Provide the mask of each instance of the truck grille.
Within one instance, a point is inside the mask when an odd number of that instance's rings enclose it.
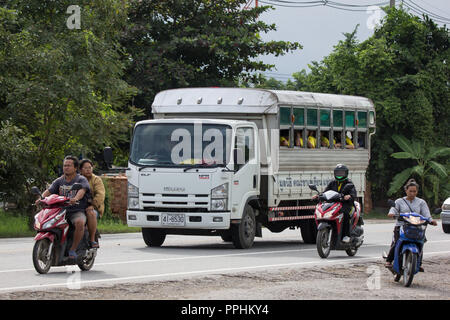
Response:
[[[209,208],[209,194],[157,194],[143,193],[141,199],[142,197],[142,204],[145,211],[168,212],[207,212]]]

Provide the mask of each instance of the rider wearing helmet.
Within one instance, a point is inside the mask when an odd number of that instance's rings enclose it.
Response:
[[[342,204],[343,204],[342,210],[343,214],[343,223],[342,242],[346,242],[346,243],[350,241],[349,232],[349,225],[350,221],[349,216],[350,210],[352,209],[353,203],[356,200],[357,196],[356,190],[352,182],[348,177],[349,170],[345,165],[341,164],[337,164],[334,170],[334,176],[335,180],[330,181],[327,186],[323,192],[330,190],[337,192],[342,193],[344,196]],[[344,187],[349,184],[347,188]]]

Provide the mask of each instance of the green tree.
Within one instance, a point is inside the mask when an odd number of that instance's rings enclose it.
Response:
[[[440,27],[426,17],[422,20],[401,9],[386,9],[386,15],[372,37],[360,43],[356,38],[357,27],[335,46],[333,52],[320,61],[309,65],[311,72],[302,71],[294,74],[299,90],[366,96],[374,102],[377,114],[377,131],[372,140],[372,152],[368,173],[376,199],[383,199],[387,192],[391,177],[406,168],[399,168],[389,155],[396,151],[392,135],[397,134],[438,147],[449,146],[450,124],[449,57],[449,31],[446,26]]]
[[[7,120],[21,131],[16,132],[28,140],[34,151],[34,157],[26,164],[36,169],[32,176],[40,187],[55,177],[55,168],[62,163],[63,157],[68,154],[81,155],[91,155],[103,149],[105,145],[116,145],[121,141],[127,141],[133,122],[133,115],[137,113],[135,107],[127,107],[127,103],[137,91],[123,80],[126,56],[119,42],[120,35],[127,22],[127,2],[119,0],[71,1],[8,0],[0,2],[0,120]],[[67,7],[76,4],[80,6],[81,29],[68,29],[67,22],[70,16],[67,12]],[[10,186],[21,190],[21,186]]]
[[[149,117],[154,95],[161,90],[180,87],[217,86],[236,86],[240,79],[244,82],[257,82],[258,76],[254,72],[269,70],[273,65],[266,64],[256,59],[260,55],[268,54],[281,55],[289,51],[301,48],[300,44],[281,41],[264,42],[259,34],[275,30],[275,25],[270,25],[258,20],[259,15],[268,10],[268,6],[242,10],[246,0],[225,0],[221,1],[201,0],[175,0],[159,1],[143,0],[130,2],[129,21],[121,42],[129,54],[131,63],[125,77],[127,82],[139,88],[139,94],[135,99],[135,104],[143,108]]]
[[[411,159],[416,164],[412,167],[408,167],[394,176],[387,194],[392,195],[398,192],[411,176],[417,176],[421,185],[421,191],[424,198],[431,201],[437,206],[439,191],[449,189],[448,170],[445,165],[437,161],[440,158],[448,157],[450,154],[450,148],[446,147],[437,147],[431,146],[421,141],[413,140],[411,141],[404,137],[399,135],[394,135],[392,138],[402,151],[391,154],[391,157],[398,159]]]

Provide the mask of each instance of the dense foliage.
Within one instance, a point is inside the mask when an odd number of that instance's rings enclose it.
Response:
[[[277,88],[364,96],[372,99],[376,107],[377,117],[377,131],[373,138],[372,149],[368,178],[372,185],[374,199],[385,199],[390,186],[390,194],[402,195],[402,185],[408,177],[404,174],[400,183],[398,177],[392,188],[391,182],[394,176],[407,168],[413,167],[415,162],[413,158],[393,159],[390,154],[403,150],[392,140],[395,134],[407,137],[426,147],[427,152],[450,146],[450,67],[449,29],[445,27],[439,27],[431,20],[426,17],[422,20],[402,10],[390,9],[379,27],[369,39],[360,43],[356,39],[357,28],[351,33],[344,34],[345,38],[335,46],[333,52],[320,61],[310,64],[310,73],[303,70],[293,74],[295,80],[284,84],[273,80],[261,86],[268,84]],[[450,186],[448,179],[443,174],[442,180],[430,179],[423,187],[428,190],[437,190],[439,197],[423,190],[419,194],[436,205],[449,196]],[[449,173],[448,155],[444,152],[435,154],[439,159]],[[420,171],[409,172],[421,181]],[[418,150],[420,154],[424,151]]]
[[[144,115],[149,116],[151,103],[156,92],[175,87],[224,85],[237,86],[239,79],[249,79],[254,71],[270,69],[270,65],[257,61],[256,57],[265,54],[280,54],[300,48],[300,44],[280,41],[263,42],[258,34],[276,29],[274,25],[268,25],[258,20],[258,15],[269,8],[255,8],[243,11],[244,0],[211,1],[207,0],[175,0],[161,1],[139,0],[63,0],[53,1],[31,0],[0,0],[0,193],[5,200],[17,203],[22,209],[31,203],[29,187],[37,184],[41,189],[56,176],[65,155],[96,157],[107,146],[113,146],[117,165],[126,163],[130,133],[134,122]]]

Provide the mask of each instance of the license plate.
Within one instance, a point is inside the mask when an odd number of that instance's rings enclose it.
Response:
[[[183,214],[177,214],[163,213],[162,216],[162,223],[163,225],[176,226],[185,226],[185,215]]]

